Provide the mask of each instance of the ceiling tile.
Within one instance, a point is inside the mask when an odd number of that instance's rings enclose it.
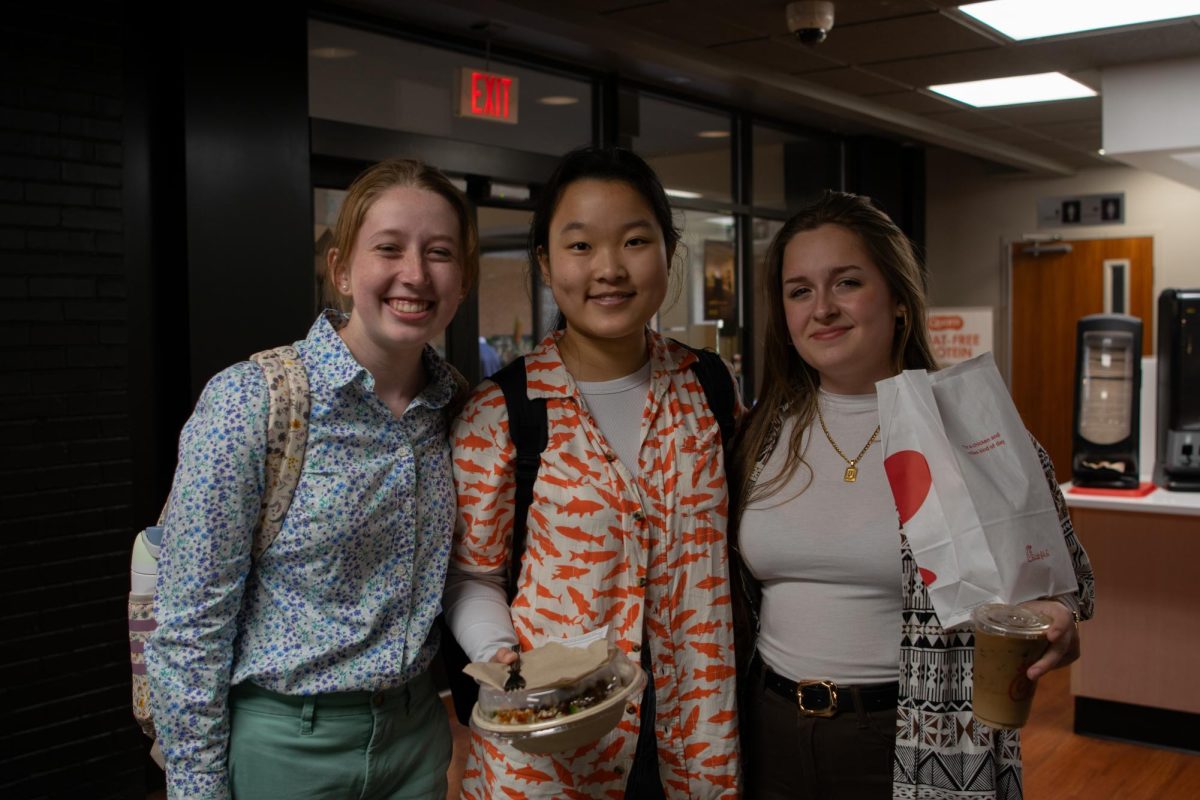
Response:
[[[900,60],[891,62],[870,64],[871,70],[914,87],[926,87],[932,85],[1042,72],[1055,70],[1055,65],[1051,62],[1037,59],[1012,47],[994,47],[989,49]]]
[[[857,95],[876,94],[893,91],[898,88],[894,83],[867,72],[851,68],[841,68],[816,72],[807,72],[797,75],[801,80],[818,84],[839,91]]]
[[[763,35],[789,35],[786,19],[786,0],[740,0],[734,3],[727,0],[692,0],[689,5],[703,10],[741,27],[753,29]],[[835,4],[835,21],[833,30],[840,33],[843,28],[859,23],[928,12],[932,8],[928,0],[854,0],[854,2],[840,2]]]
[[[930,11],[933,7],[928,0],[854,0],[854,2],[839,2],[835,4],[835,28],[858,23],[919,14]]]
[[[980,135],[993,140],[1015,145],[1023,145],[1033,142],[1044,142],[1047,138],[1034,131],[1016,127],[1004,127],[985,130]]]
[[[828,69],[835,64],[815,54],[813,50],[793,46],[769,39],[743,42],[726,45],[718,45],[710,49],[715,52],[735,58],[755,67],[764,68],[786,73],[796,73]]]
[[[848,64],[866,64],[938,54],[999,47],[994,41],[948,17],[935,12],[840,27],[836,26],[820,48],[826,56],[838,59]]]
[[[1053,63],[1058,70],[1075,71],[1109,66],[1200,55],[1200,27],[1188,20],[1183,21],[1102,34],[1094,34],[1045,42],[1030,42],[1016,46],[1032,58]]]
[[[1113,162],[1105,159],[1092,151],[1080,148],[1065,147],[1054,142],[1044,140],[1021,145],[1023,149],[1061,162],[1078,169],[1102,166],[1113,166]]]
[[[1093,150],[1099,149],[1102,145],[1102,123],[1097,119],[1095,122],[1073,122],[1053,123],[1034,126],[1032,130],[1061,143]]]
[[[1099,121],[1101,117],[1101,100],[1098,96],[1079,99],[990,108],[981,110],[986,114],[1007,124],[1036,125],[1068,121]]]
[[[909,90],[905,91],[869,95],[867,99],[910,113],[923,114],[941,113],[958,107],[947,100],[926,92]]]
[[[606,15],[607,19],[644,31],[648,31],[689,45],[706,47],[758,38],[759,34],[752,30],[730,22],[680,0],[670,0],[669,2],[644,5],[616,11]]]
[[[629,8],[644,6],[651,4],[665,4],[667,0],[621,0],[570,0],[569,5],[575,9],[604,14]]]
[[[981,111],[961,109],[953,111],[928,114],[924,115],[927,119],[972,132],[1004,127],[1004,123],[991,118]]]

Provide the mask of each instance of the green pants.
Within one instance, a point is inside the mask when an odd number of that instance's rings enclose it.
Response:
[[[447,715],[427,672],[401,688],[377,692],[347,692],[304,697],[281,695],[244,683],[230,690],[231,726],[229,757],[230,786],[235,800],[359,798],[363,800],[444,800],[447,793],[447,774],[452,748]]]

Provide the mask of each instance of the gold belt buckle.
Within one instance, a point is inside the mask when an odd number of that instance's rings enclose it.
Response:
[[[837,685],[829,680],[803,680],[796,683],[796,697],[800,712],[805,716],[825,718],[833,717],[838,712],[838,696]],[[809,709],[805,707],[803,697],[803,690],[811,686],[821,686],[825,688],[829,697],[829,706],[824,709]]]

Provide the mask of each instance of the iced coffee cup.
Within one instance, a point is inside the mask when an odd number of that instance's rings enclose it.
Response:
[[[1046,634],[1052,622],[1050,618],[1024,607],[990,603],[975,609],[972,616],[975,632],[973,676],[973,713],[977,720],[993,728],[1012,730],[1022,727],[1028,719],[1036,686],[1026,675],[1027,669],[1042,656],[1048,646]]]

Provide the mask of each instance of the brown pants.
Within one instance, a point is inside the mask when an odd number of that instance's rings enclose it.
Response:
[[[757,659],[748,678],[742,716],[743,768],[746,800],[794,800],[801,798],[816,800],[891,800],[896,719],[895,709],[867,712],[856,710],[841,712],[831,718],[806,717],[800,713],[797,703],[765,687],[763,681],[763,668]]]

